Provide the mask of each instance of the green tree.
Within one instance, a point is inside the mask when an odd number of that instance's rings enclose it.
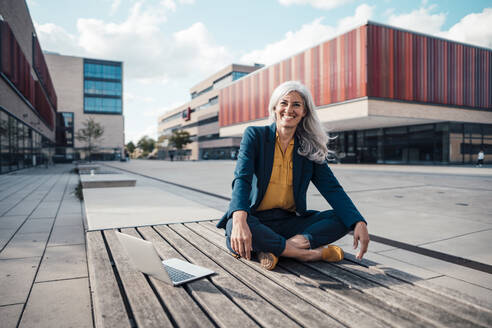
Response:
[[[144,136],[138,141],[137,146],[143,150],[145,156],[153,151],[155,147],[155,140],[147,136]]]
[[[130,154],[133,153],[136,147],[132,141],[131,141],[127,143],[126,146],[127,149]]]
[[[89,159],[92,160],[92,154],[95,149],[97,149],[98,142],[100,141],[104,133],[104,128],[97,122],[92,118],[90,118],[82,123],[83,128],[78,129],[76,135],[76,139],[82,142],[86,143],[86,148],[89,154]]]
[[[162,144],[164,141],[169,139],[169,136],[167,135],[161,135],[160,137],[159,135],[157,142],[158,144]]]
[[[173,132],[173,133],[169,138],[169,142],[170,146],[172,146],[177,149],[178,155],[179,155],[184,147],[188,144],[192,142],[189,132],[181,130],[178,130]]]

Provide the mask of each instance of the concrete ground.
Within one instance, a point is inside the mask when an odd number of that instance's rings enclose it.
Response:
[[[341,184],[369,223],[368,227],[371,234],[486,264],[492,265],[492,255],[489,244],[492,239],[492,168],[433,166],[359,165],[338,164],[330,166]],[[231,195],[231,185],[235,161],[214,161],[180,162],[134,160],[129,162],[114,162],[106,163],[113,167],[141,174],[137,178],[138,184],[147,184],[166,189],[203,204],[224,211],[228,205],[227,201],[186,190],[141,176],[143,175],[191,187],[227,197]],[[386,266],[393,267],[445,286],[453,288],[488,301],[492,301],[492,274],[487,273],[402,249],[371,241],[367,258]],[[308,191],[308,208],[321,210],[330,208],[312,185]],[[347,236],[338,243],[348,252],[354,253],[351,236]]]
[[[23,170],[0,176],[0,327],[93,327],[86,255],[86,247],[82,205],[73,193],[78,181],[78,175],[71,173],[72,165],[58,165],[48,168],[34,168]]]
[[[93,327],[86,254],[84,203],[77,199],[73,192],[78,182],[78,175],[71,173],[72,165],[58,165],[50,168],[31,168],[0,176],[0,327],[51,327],[58,326]],[[332,165],[333,171],[368,221],[371,234],[492,265],[492,258],[489,245],[492,235],[492,168]],[[105,162],[115,170],[126,170],[126,174],[137,179],[137,186],[161,190],[156,195],[170,195],[193,202],[219,213],[227,208],[229,201],[159,181],[164,180],[229,197],[235,161],[173,162],[144,160],[127,162]],[[387,267],[392,267],[444,286],[453,288],[488,302],[492,301],[492,274],[477,270],[372,241],[366,258]],[[314,188],[308,191],[308,207],[318,209],[328,209],[327,205]],[[338,243],[349,253],[355,253],[351,248],[351,237],[347,236]],[[133,201],[140,202],[139,193],[135,193]],[[107,188],[109,196],[115,188]],[[134,226],[144,221],[135,220]],[[162,200],[163,204],[175,205]]]

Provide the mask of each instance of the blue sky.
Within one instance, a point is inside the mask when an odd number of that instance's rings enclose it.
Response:
[[[69,0],[61,2],[57,0],[26,0],[43,49],[66,55],[124,61],[124,106],[126,143],[131,140],[135,142],[144,135],[157,138],[157,116],[189,100],[189,88],[230,63],[252,64],[256,62],[269,65],[346,31],[368,20],[374,21],[476,45],[492,48],[492,1],[478,0],[469,1],[455,0],[448,1],[344,0],[167,0]]]

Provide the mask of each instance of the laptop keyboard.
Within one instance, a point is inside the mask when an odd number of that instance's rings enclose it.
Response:
[[[191,278],[193,278],[196,276],[187,273],[183,271],[177,269],[166,265],[164,265],[165,268],[168,273],[170,278],[173,282],[177,283],[181,281],[187,280]]]

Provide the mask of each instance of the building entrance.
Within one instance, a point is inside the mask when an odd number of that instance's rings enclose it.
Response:
[[[425,164],[442,163],[476,163],[476,154],[482,149],[487,156],[492,150],[492,126],[481,124],[446,123],[418,125],[355,131],[346,131],[338,133],[336,138],[332,140],[331,148],[336,150],[338,155],[338,161],[345,163]]]

